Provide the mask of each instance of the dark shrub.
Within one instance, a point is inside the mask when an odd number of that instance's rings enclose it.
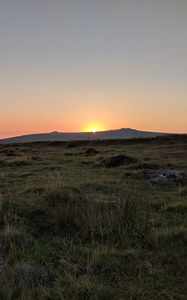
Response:
[[[85,150],[85,155],[94,155],[99,153],[99,151],[97,149],[93,148],[89,148]]]
[[[104,159],[102,164],[106,167],[117,167],[119,166],[132,164],[137,162],[137,159],[124,155],[115,155],[117,156],[110,157],[106,159]]]

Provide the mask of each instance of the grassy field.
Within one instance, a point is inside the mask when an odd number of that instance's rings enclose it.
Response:
[[[127,299],[136,300],[187,299],[187,216],[187,181],[185,176],[182,180],[169,179],[163,182],[153,182],[149,175],[151,170],[175,170],[187,172],[187,137],[174,137],[132,141],[96,141],[61,143],[61,142],[6,145],[0,145],[0,299],[18,300],[45,299],[57,300],[64,299],[73,300],[84,299],[100,300]]]

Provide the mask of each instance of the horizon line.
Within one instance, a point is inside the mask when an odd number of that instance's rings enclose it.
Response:
[[[121,128],[109,129],[103,130],[99,130],[94,132],[92,131],[60,131],[56,130],[47,132],[30,132],[6,137],[0,138],[0,140],[4,140],[8,139],[21,137],[35,135],[52,134],[94,134],[92,135],[99,133],[111,131],[128,130],[139,131],[143,132],[147,132],[163,134],[187,134],[187,132],[165,132],[152,130],[148,130],[144,129],[145,130],[139,129],[128,127],[123,127]]]

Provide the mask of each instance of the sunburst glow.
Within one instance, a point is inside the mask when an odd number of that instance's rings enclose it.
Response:
[[[96,132],[105,130],[104,126],[100,125],[102,124],[94,123],[90,123],[92,124],[89,124],[85,127],[83,131],[88,132],[96,133]]]

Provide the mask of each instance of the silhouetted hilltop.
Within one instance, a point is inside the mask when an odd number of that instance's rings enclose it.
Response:
[[[123,128],[117,130],[99,131],[95,133],[89,132],[58,132],[56,131],[49,133],[34,134],[19,136],[14,137],[0,140],[1,145],[2,144],[13,143],[25,143],[29,142],[48,141],[61,141],[94,140],[99,140],[124,139],[145,138],[157,137],[158,136],[165,135],[164,133],[154,132],[140,131],[135,129],[127,128]]]

